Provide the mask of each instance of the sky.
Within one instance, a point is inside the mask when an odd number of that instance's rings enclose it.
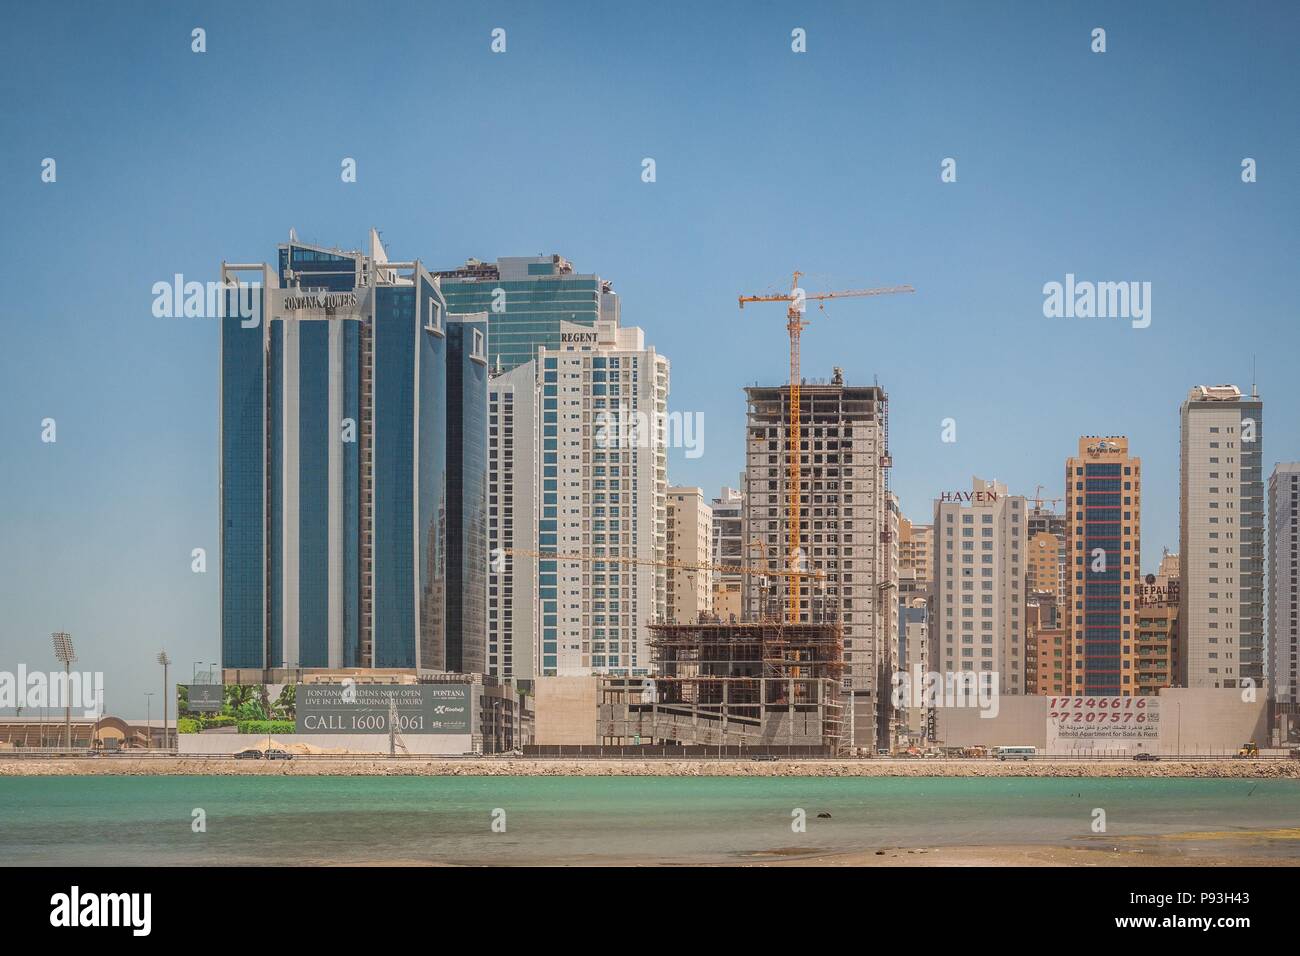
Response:
[[[166,648],[181,680],[218,659],[217,330],[212,320],[154,318],[152,284],[174,276],[215,281],[221,261],[271,261],[292,227],[304,241],[356,249],[377,226],[392,256],[450,269],[467,259],[556,253],[614,283],[623,313],[672,364],[670,410],[704,414],[704,455],[670,452],[670,481],[717,493],[743,470],[744,385],[788,381],[788,345],[780,305],[737,308],[737,296],[785,289],[797,268],[808,291],[913,284],[916,294],[839,302],[813,313],[802,343],[804,376],[881,384],[890,394],[892,485],[908,518],[928,523],[934,497],[979,477],[1003,480],[1015,494],[1058,496],[1079,435],[1126,435],[1143,462],[1143,570],[1178,545],[1178,406],[1193,384],[1259,384],[1265,464],[1300,459],[1295,281],[1300,238],[1300,86],[1295,48],[1300,7],[1292,3],[382,3],[83,3],[13,6],[0,36],[0,449],[0,670],[54,668],[49,632],[71,631],[84,669],[105,671],[108,712],[136,718],[163,683],[155,655]],[[1043,285],[1070,275],[1093,281],[1151,282],[1151,320],[1045,318]],[[208,572],[191,571],[193,548],[207,549]],[[193,28],[206,30],[206,53],[192,52]],[[356,160],[357,182],[342,182],[343,159]],[[1242,159],[1255,159],[1256,182],[1242,182]],[[791,50],[794,29],[806,31],[806,53]],[[941,441],[945,418],[955,419],[956,442]],[[495,28],[505,29],[505,53],[490,49]],[[941,163],[952,158],[957,181],[941,181]],[[55,182],[41,181],[44,159],[55,159]],[[655,182],[642,181],[643,159],[655,160]],[[1106,52],[1092,52],[1096,27],[1105,30]],[[55,442],[42,441],[43,420],[55,420]]]

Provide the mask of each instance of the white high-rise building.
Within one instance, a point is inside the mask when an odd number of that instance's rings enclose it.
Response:
[[[1264,493],[1262,475],[1262,402],[1256,394],[1246,398],[1235,385],[1193,387],[1181,408],[1180,495],[1180,644],[1178,656],[1179,684],[1191,688],[1228,688],[1242,686],[1244,680],[1262,688],[1264,677]]]
[[[1278,463],[1269,479],[1268,504],[1269,517],[1268,564],[1269,595],[1268,628],[1268,665],[1266,677],[1272,696],[1278,701],[1290,703],[1300,701],[1300,675],[1298,657],[1300,650],[1300,538],[1300,462]]]
[[[712,509],[704,500],[703,490],[697,487],[671,487],[667,493],[667,559],[670,563],[699,566],[712,564]],[[713,607],[710,570],[696,568],[668,568],[667,597],[669,620],[681,623],[697,622],[702,614],[711,616]]]
[[[934,502],[933,570],[934,580],[934,617],[929,623],[930,656],[939,672],[975,671],[997,673],[1000,693],[1019,694],[1024,691],[1024,589],[1027,547],[1026,505],[1023,496],[1008,496],[1005,484],[973,478],[971,492],[947,492]]]
[[[712,545],[713,563],[724,566],[747,566],[750,561],[743,534],[744,494],[736,489],[724,486],[719,496],[712,499]],[[740,620],[742,613],[743,574],[733,572],[715,571],[711,580],[713,613],[723,621]]]
[[[592,328],[562,322],[560,347],[538,349],[538,372],[541,391],[538,544],[540,551],[579,552],[595,560],[602,556],[666,561],[668,360],[645,344],[643,330],[601,320]],[[651,671],[648,624],[667,619],[667,569],[662,566],[542,559],[538,561],[540,676],[571,676],[601,673],[644,675]]]
[[[488,673],[498,677],[530,680],[537,676],[540,627],[536,557],[523,552],[537,549],[539,490],[539,421],[540,397],[535,362],[528,362],[506,373],[494,375],[489,381],[488,490],[488,545],[490,559],[488,585]]]

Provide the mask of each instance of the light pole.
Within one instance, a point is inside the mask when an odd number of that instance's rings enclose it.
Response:
[[[168,677],[168,668],[171,662],[166,652],[163,651],[158,654],[156,659],[158,663],[162,665],[164,670],[163,693],[163,725],[162,723],[164,749],[167,749],[168,739],[168,703],[167,699]]]
[[[146,749],[151,749],[152,736],[151,719],[151,704],[152,692],[145,692],[147,704],[147,714],[146,727],[147,731],[146,742]]]
[[[78,659],[73,647],[70,634],[63,632],[55,632],[51,635],[55,655],[58,660],[64,663],[65,669],[65,679],[63,690],[65,697],[66,710],[65,715],[65,748],[71,751],[71,727],[70,723],[71,701],[71,695],[69,690],[70,672],[70,664]]]

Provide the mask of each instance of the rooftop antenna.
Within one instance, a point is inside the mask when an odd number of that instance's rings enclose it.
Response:
[[[1256,379],[1256,356],[1252,353],[1252,381],[1251,394],[1253,399],[1259,399]]]

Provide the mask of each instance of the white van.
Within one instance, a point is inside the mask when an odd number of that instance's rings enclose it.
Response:
[[[1034,746],[999,746],[995,748],[995,756],[1000,760],[1004,761],[1009,758],[1027,760],[1037,755],[1037,748]]]

